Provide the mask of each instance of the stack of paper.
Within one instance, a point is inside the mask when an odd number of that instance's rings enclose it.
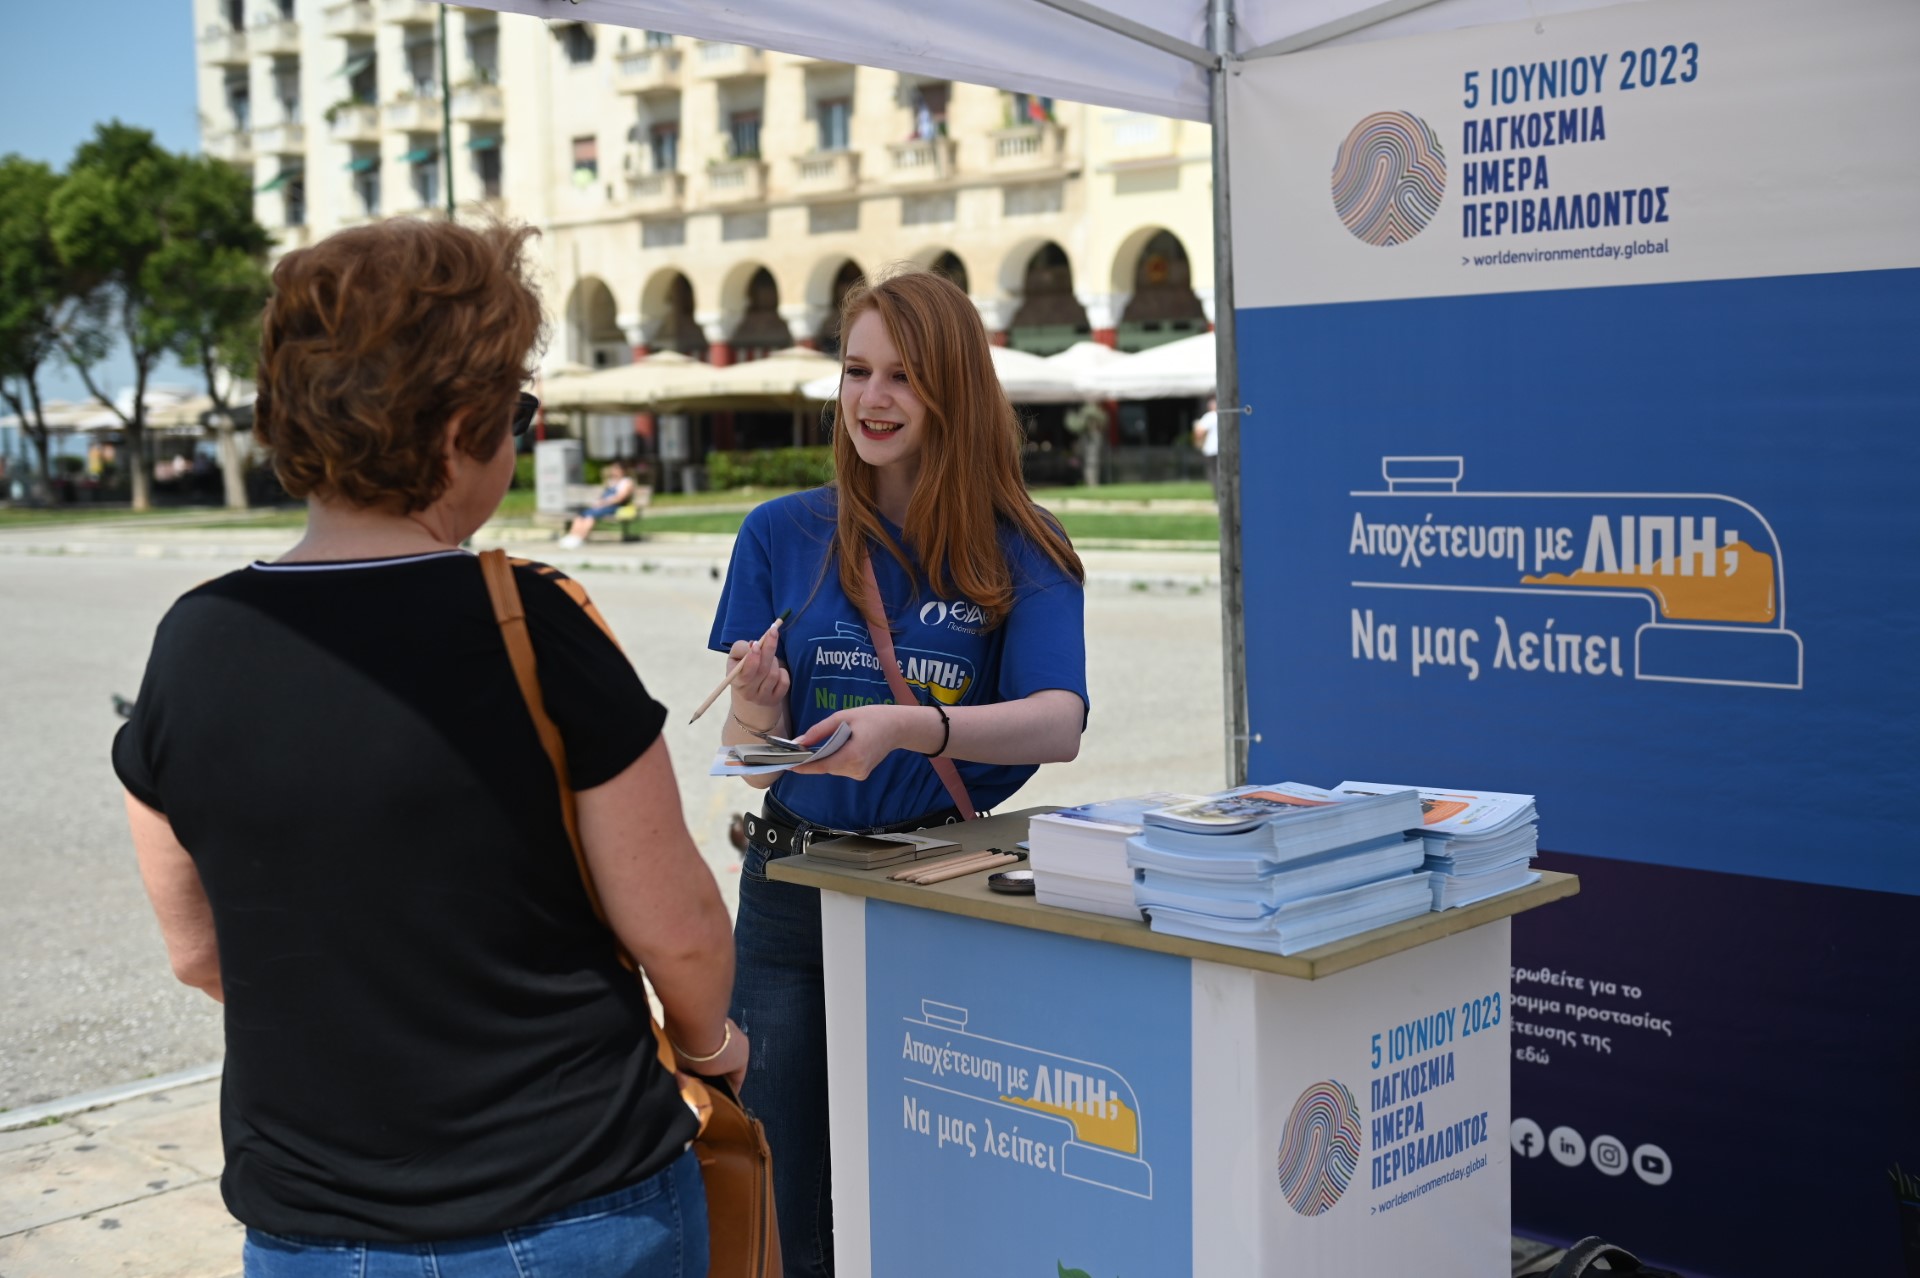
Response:
[[[954,840],[908,833],[893,834],[856,834],[810,843],[806,849],[808,856],[833,863],[871,869],[937,856],[956,850],[960,845]]]
[[[812,748],[800,747],[786,740],[761,734],[764,740],[721,747],[716,753],[708,774],[716,776],[751,776],[781,772],[811,761],[825,758],[836,752],[850,736],[850,727],[843,721],[828,738]]]
[[[1198,796],[1168,793],[1154,793],[1128,798],[1090,803],[1031,818],[1028,839],[1029,857],[1038,903],[1137,920],[1141,915],[1134,899],[1133,873],[1127,862],[1126,840],[1140,832],[1146,811],[1196,801]]]
[[[1273,786],[1252,786],[1146,813],[1141,833],[1127,841],[1128,862],[1135,872],[1134,897],[1158,932],[1289,955],[1429,911],[1433,903],[1428,873],[1420,869],[1427,849],[1416,833],[1422,816],[1418,797],[1411,789],[1387,794],[1346,796],[1296,783]]]
[[[1530,867],[1537,848],[1537,813],[1534,796],[1486,791],[1466,792],[1417,788],[1424,816],[1420,829],[1425,845],[1424,869],[1430,871],[1434,911],[1471,904],[1537,881],[1540,875]],[[1404,791],[1407,787],[1344,781],[1335,792],[1357,796]]]

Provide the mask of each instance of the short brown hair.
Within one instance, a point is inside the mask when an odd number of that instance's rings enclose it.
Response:
[[[297,499],[315,492],[363,506],[391,506],[405,512],[423,509],[439,497],[448,481],[441,448],[446,422],[464,412],[456,445],[476,459],[493,456],[542,333],[542,308],[523,259],[532,228],[495,225],[478,230],[446,222],[399,218],[343,231],[281,258],[273,272],[274,290],[264,313],[254,434],[270,451],[279,481]]]

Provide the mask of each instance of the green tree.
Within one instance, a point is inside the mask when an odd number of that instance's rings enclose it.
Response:
[[[256,370],[261,312],[270,289],[263,258],[272,240],[253,216],[251,181],[239,168],[205,157],[183,160],[178,169],[165,228],[166,239],[149,266],[154,282],[154,326],[163,343],[184,363],[199,367],[214,405],[211,419],[224,477],[226,504],[237,509],[246,506],[245,470],[233,427],[231,396],[235,379],[251,378]]]
[[[151,508],[152,463],[146,425],[146,392],[151,373],[168,348],[169,329],[160,321],[156,261],[168,238],[168,219],[181,165],[180,159],[157,145],[150,131],[114,122],[97,126],[94,138],[79,146],[65,179],[53,194],[48,217],[57,258],[73,273],[79,294],[92,304],[74,308],[60,330],[60,347],[90,392],[109,406],[124,428],[134,510]],[[116,339],[124,344],[134,367],[131,403],[124,411],[100,388],[95,371]]]
[[[50,487],[49,436],[37,379],[41,368],[55,354],[62,311],[69,298],[68,282],[54,252],[48,218],[49,205],[61,178],[47,165],[11,154],[0,159],[0,397],[19,420],[38,457],[41,494]]]

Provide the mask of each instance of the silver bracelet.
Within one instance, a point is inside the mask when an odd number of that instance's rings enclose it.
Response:
[[[729,711],[730,717],[738,724],[749,731],[757,734],[771,732],[772,728],[778,724],[778,718],[766,728],[757,728],[740,719],[736,712]]]

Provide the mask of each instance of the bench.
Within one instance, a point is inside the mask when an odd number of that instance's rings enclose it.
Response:
[[[654,492],[650,485],[636,484],[631,499],[610,516],[596,525],[595,532],[608,525],[617,526],[622,543],[642,540],[640,528],[642,518]],[[566,495],[570,508],[581,509],[591,505],[598,497],[601,490],[598,485],[568,485]],[[561,518],[569,520],[574,517],[570,514]]]

